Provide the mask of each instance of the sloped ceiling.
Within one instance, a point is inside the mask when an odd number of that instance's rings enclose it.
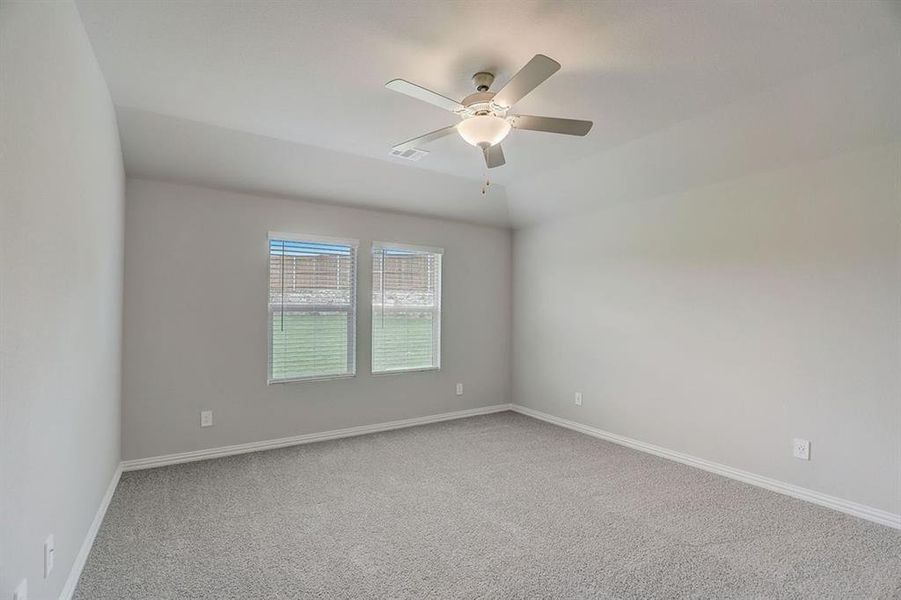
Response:
[[[527,225],[595,204],[598,198],[633,198],[842,150],[855,144],[874,143],[897,133],[897,111],[885,95],[898,92],[901,15],[895,2],[540,2],[191,2],[82,0],[77,3],[118,109],[127,171],[132,174],[502,225]],[[455,122],[454,115],[386,90],[383,83],[399,76],[459,99],[473,91],[469,76],[479,70],[493,70],[501,83],[539,51],[558,60],[564,68],[515,107],[521,113],[593,119],[596,126],[586,139],[515,130],[504,144],[508,165],[492,171],[488,195],[480,193],[485,174],[479,153],[454,135],[429,145],[430,155],[415,163],[388,157],[392,144]]]

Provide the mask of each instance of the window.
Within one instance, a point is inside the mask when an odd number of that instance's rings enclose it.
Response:
[[[357,241],[339,240],[271,233],[269,237],[269,320],[270,343],[268,379],[270,383],[347,376],[355,375],[356,269]]]
[[[372,249],[373,260],[372,333],[372,372],[379,373],[440,368],[441,274],[442,250],[438,249],[374,242]]]

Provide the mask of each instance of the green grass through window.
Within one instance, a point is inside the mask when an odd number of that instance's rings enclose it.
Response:
[[[372,368],[374,372],[404,369],[414,369],[436,367],[436,359],[433,355],[433,331],[431,313],[409,313],[401,315],[386,315],[382,317],[377,311],[373,316],[373,347]]]
[[[343,313],[286,313],[282,325],[282,315],[275,313],[272,320],[272,371],[271,376],[272,380],[312,377],[325,377],[349,373],[347,350],[348,339],[347,316]],[[432,340],[433,332],[431,315],[427,313],[382,316],[377,313],[373,316],[373,372],[436,367]]]
[[[282,315],[275,313],[272,320],[272,369],[271,378],[275,380],[311,377],[325,377],[349,373],[348,356],[348,322],[346,313],[318,313],[308,314],[286,313],[282,323]]]

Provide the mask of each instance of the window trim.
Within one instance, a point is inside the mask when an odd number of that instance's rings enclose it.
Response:
[[[370,326],[370,374],[377,376],[424,372],[437,372],[441,370],[443,337],[441,334],[442,330],[443,302],[444,249],[439,247],[392,242],[372,241],[370,251],[370,274],[373,279],[371,286],[371,290],[375,288],[373,263],[377,250],[392,249],[434,254],[439,256],[439,271],[437,281],[437,307],[434,311],[438,314],[437,324],[433,324],[433,335],[437,334],[439,342],[435,346],[436,361],[434,366],[391,369],[376,371],[373,366],[374,352],[374,336],[372,332],[372,324],[375,320],[375,312],[372,296],[370,292],[369,304],[371,321]]]
[[[267,248],[268,250],[268,242],[274,239],[298,242],[303,242],[342,245],[350,246],[357,250],[359,249],[360,240],[349,238],[335,237],[312,234],[302,234],[272,231],[268,231]]]
[[[265,264],[266,270],[266,318],[267,340],[267,357],[266,370],[267,386],[290,383],[319,382],[332,380],[349,379],[356,377],[359,350],[357,342],[359,319],[358,300],[359,250],[359,240],[310,234],[303,234],[269,231],[266,240]],[[351,372],[332,375],[318,375],[295,378],[272,378],[272,310],[269,296],[270,292],[269,288],[271,245],[273,240],[331,244],[348,246],[354,249],[354,260],[351,293],[353,312],[353,337],[349,337],[353,350],[353,365]]]
[[[401,243],[378,241],[372,241],[371,246],[372,251],[381,248],[412,251],[415,252],[421,252],[442,255],[444,254],[444,249],[439,247]]]

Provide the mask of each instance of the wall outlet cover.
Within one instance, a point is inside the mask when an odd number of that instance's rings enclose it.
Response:
[[[201,411],[201,427],[209,427],[213,425],[213,411],[207,410],[209,411]]]
[[[810,442],[811,441],[799,438],[795,438],[792,445],[794,457],[803,460],[810,460]]]

